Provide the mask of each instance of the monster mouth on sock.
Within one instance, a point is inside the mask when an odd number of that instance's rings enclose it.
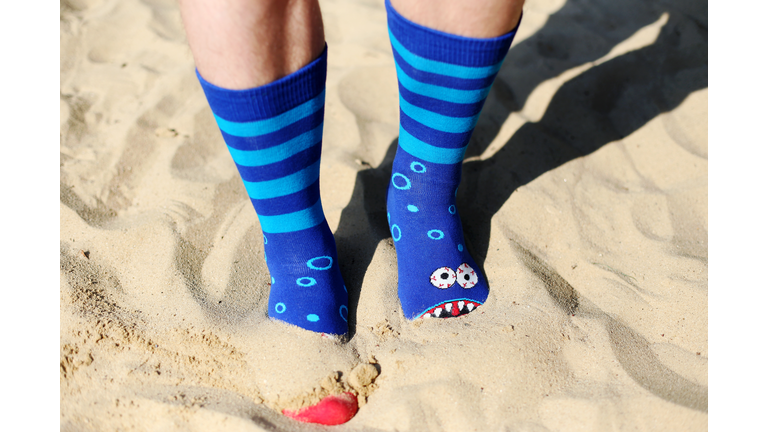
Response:
[[[478,302],[466,300],[452,300],[435,306],[427,310],[417,318],[450,318],[465,315],[471,312],[480,305],[483,304]]]

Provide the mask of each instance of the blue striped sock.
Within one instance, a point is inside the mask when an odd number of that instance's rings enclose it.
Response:
[[[324,216],[319,191],[319,167],[321,154],[327,60],[327,48],[320,57],[295,73],[264,86],[246,90],[228,90],[213,85],[198,76],[211,108],[258,216],[264,236],[264,248],[272,283],[269,299],[269,316],[311,331],[340,335],[347,333],[348,297],[338,265],[335,241]]]
[[[500,37],[488,39],[475,39],[452,35],[417,25],[400,15],[387,0],[386,5],[390,38],[396,64],[400,97],[400,126],[399,143],[393,166],[387,201],[388,217],[397,254],[398,268],[398,295],[406,318],[451,317],[469,313],[486,300],[488,295],[488,284],[465,247],[462,226],[456,206],[456,196],[461,176],[461,167],[465,151],[485,100],[517,29]]]

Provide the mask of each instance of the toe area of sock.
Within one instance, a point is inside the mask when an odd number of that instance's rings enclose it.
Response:
[[[301,422],[325,425],[337,425],[345,423],[352,419],[358,411],[358,405],[357,398],[351,391],[337,395],[330,395],[325,397],[317,404],[294,411],[285,409],[281,412],[286,416]]]
[[[483,304],[482,302],[464,299],[462,300],[451,300],[432,307],[428,309],[414,319],[435,318],[450,318],[461,317],[477,310],[477,308]]]

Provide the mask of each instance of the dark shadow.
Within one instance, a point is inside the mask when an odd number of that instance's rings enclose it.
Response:
[[[660,114],[674,109],[692,92],[707,87],[707,30],[685,16],[670,14],[670,18],[654,44],[625,54],[592,68],[564,84],[556,93],[541,121],[523,125],[501,149],[488,159],[466,162],[463,169],[464,180],[458,199],[463,218],[467,240],[473,244],[479,255],[474,257],[480,265],[484,261],[488,247],[491,219],[517,188],[530,182],[541,175],[574,159],[590,154],[606,144],[626,137]]]
[[[547,18],[546,23],[531,37],[514,46],[507,55],[495,82],[480,121],[475,131],[467,156],[480,155],[497,134],[500,126],[510,113],[521,110],[535,88],[545,81],[558,76],[568,70],[597,60],[609,53],[613,47],[627,39],[642,28],[659,20],[665,12],[669,14],[668,24],[684,21],[704,31],[703,42],[706,47],[707,37],[708,2],[701,0],[689,0],[650,2],[639,0],[570,0],[559,10]]]

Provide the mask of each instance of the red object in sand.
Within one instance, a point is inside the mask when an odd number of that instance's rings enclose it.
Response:
[[[286,409],[282,411],[283,415],[294,419],[298,421],[326,425],[336,425],[345,423],[351,419],[356,413],[358,409],[357,397],[351,392],[347,392],[339,395],[329,395],[322,399],[318,404],[293,411]]]

